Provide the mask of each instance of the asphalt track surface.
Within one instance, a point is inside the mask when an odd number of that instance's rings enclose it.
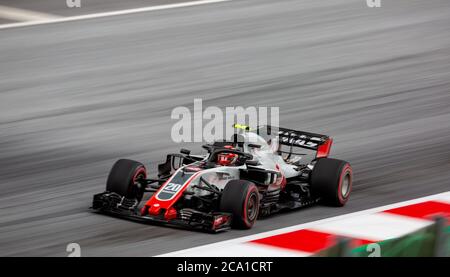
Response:
[[[67,243],[80,243],[82,256],[149,256],[293,225],[446,191],[450,188],[450,4],[445,0],[410,1],[383,1],[383,8],[371,9],[361,0],[300,1],[238,0],[224,3],[61,23],[0,30],[0,256],[65,256]],[[124,157],[144,161],[152,172],[165,154],[190,145],[177,145],[170,140],[171,110],[177,106],[191,106],[195,97],[204,99],[204,106],[280,106],[281,125],[330,135],[336,139],[331,155],[350,161],[354,169],[355,179],[353,195],[345,208],[334,208],[318,206],[274,216],[258,221],[251,231],[234,230],[216,235],[141,224],[95,214],[89,211],[92,195],[103,190],[109,168],[117,158]]]

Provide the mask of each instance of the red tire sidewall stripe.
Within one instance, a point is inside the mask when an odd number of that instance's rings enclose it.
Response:
[[[348,199],[352,189],[352,180],[353,182],[352,170],[351,165],[347,163],[344,167],[341,173],[339,180],[338,191],[337,190],[339,201],[342,203],[340,204],[344,204]],[[343,181],[344,176],[347,174],[348,172],[349,174],[349,178],[350,178],[349,182],[349,186],[347,194],[347,197],[344,199],[341,192]]]
[[[143,166],[141,166],[137,168],[132,178],[132,185],[134,186],[136,179],[139,174],[143,173],[145,179],[146,177],[146,168]]]
[[[249,198],[254,191],[256,195],[256,201],[255,205],[258,205],[257,209],[258,207],[257,213],[255,218],[257,217],[259,208],[259,198],[258,191],[255,186],[252,186],[251,189],[248,190],[244,203],[244,207],[243,214],[244,222],[248,228],[252,226],[252,223],[248,221],[247,214],[247,206]]]
[[[143,173],[145,178],[146,176],[146,170],[144,166],[140,166],[135,172],[135,174],[133,176],[132,181],[135,182],[137,177],[140,173]]]

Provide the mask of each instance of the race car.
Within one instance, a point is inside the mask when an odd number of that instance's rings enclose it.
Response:
[[[227,230],[231,228],[248,229],[254,225],[257,219],[284,210],[296,209],[318,203],[334,206],[345,206],[351,192],[353,176],[351,166],[347,161],[328,158],[333,139],[324,135],[270,126],[261,126],[252,130],[248,126],[235,124],[236,132],[230,139],[203,145],[206,153],[202,155],[193,155],[190,150],[181,149],[180,153],[168,154],[165,162],[158,165],[158,178],[147,178],[147,170],[141,162],[121,158],[113,166],[107,179],[105,192],[94,195],[92,208],[99,212],[126,218],[216,232]],[[146,202],[142,200],[146,192],[152,193]]]

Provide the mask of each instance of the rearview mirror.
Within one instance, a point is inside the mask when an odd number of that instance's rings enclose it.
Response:
[[[248,144],[248,147],[253,148],[255,148],[260,149],[261,147],[261,145],[257,144]]]
[[[182,148],[180,151],[180,153],[188,156],[190,155],[191,151],[187,149]]]
[[[244,162],[246,163],[244,164],[252,166],[257,166],[261,164],[256,160],[248,160]]]

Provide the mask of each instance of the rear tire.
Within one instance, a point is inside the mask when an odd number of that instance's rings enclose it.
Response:
[[[325,204],[339,207],[345,205],[351,193],[353,177],[352,172],[352,168],[348,162],[336,159],[326,158],[322,158],[317,160],[311,175],[311,189],[313,194],[321,198]]]
[[[107,181],[106,190],[109,192],[114,192],[118,194],[127,198],[141,200],[143,196],[145,188],[141,186],[141,185],[137,180],[141,178],[146,178],[146,170],[143,164],[136,161],[125,159],[120,159],[115,163],[110,171]]]
[[[251,182],[243,180],[231,180],[226,185],[222,193],[220,204],[220,211],[231,213],[233,217],[232,220],[232,227],[240,229],[250,229],[254,224],[258,216],[259,210],[259,193],[256,185]]]

